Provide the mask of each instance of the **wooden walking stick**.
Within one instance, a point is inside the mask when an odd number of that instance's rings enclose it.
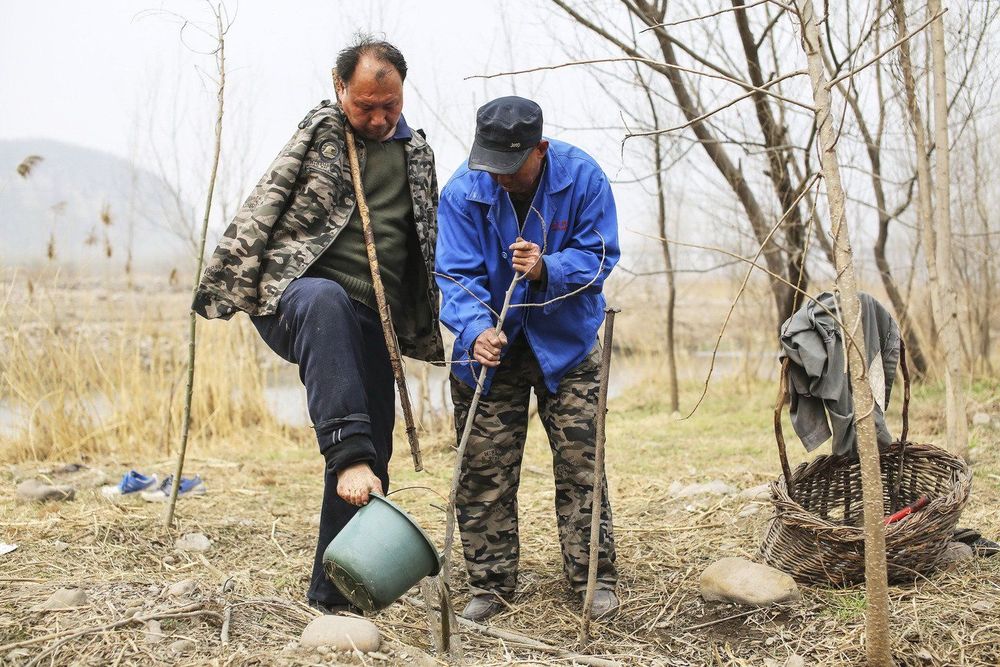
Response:
[[[392,323],[390,309],[382,283],[369,211],[363,189],[357,150],[352,130],[345,124],[345,137],[353,185],[362,225],[363,233],[376,301],[393,372],[397,386],[405,422],[407,437],[416,472],[423,471],[422,459],[398,342]]]
[[[613,339],[614,318],[619,309],[612,307],[605,307],[606,318],[600,369],[598,402],[595,420],[595,464],[592,488],[592,497],[587,586],[583,605],[580,635],[580,643],[586,642],[589,638],[591,611],[596,584],[601,538],[601,520],[603,508],[604,482],[607,398]]]

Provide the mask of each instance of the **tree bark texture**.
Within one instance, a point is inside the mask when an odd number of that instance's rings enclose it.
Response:
[[[874,402],[871,387],[866,376],[867,365],[853,257],[845,215],[845,195],[842,187],[836,149],[836,134],[833,126],[831,97],[823,63],[818,22],[811,0],[798,0],[797,7],[801,21],[802,43],[806,54],[814,101],[823,176],[826,185],[837,272],[836,284],[840,295],[841,313],[845,327],[844,343],[848,358],[862,479],[865,543],[866,622],[865,643],[868,664],[873,667],[890,667],[892,663],[888,618],[889,607],[885,543],[883,495],[879,455],[873,417]]]
[[[968,431],[966,419],[966,400],[962,364],[959,315],[959,299],[953,275],[952,238],[950,188],[950,145],[948,125],[948,107],[944,36],[944,15],[931,23],[931,48],[934,103],[934,119],[936,154],[935,163],[935,195],[936,203],[934,220],[937,233],[936,262],[938,267],[941,311],[936,319],[939,328],[945,365],[946,403],[946,428],[948,449],[963,458],[968,456]],[[928,0],[927,9],[928,18],[940,13],[940,0]]]

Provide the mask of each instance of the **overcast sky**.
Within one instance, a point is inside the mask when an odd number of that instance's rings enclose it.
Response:
[[[621,126],[620,110],[594,85],[593,76],[580,67],[487,80],[464,77],[567,61],[567,43],[574,57],[598,57],[610,53],[598,38],[581,40],[573,25],[548,2],[530,0],[482,2],[448,0],[400,1],[246,0],[227,4],[235,19],[226,40],[227,86],[223,179],[219,193],[232,210],[287,140],[304,114],[321,99],[333,97],[330,70],[338,50],[360,29],[382,35],[401,49],[409,63],[404,113],[411,124],[425,129],[435,152],[442,185],[467,155],[477,107],[489,99],[512,93],[534,98],[544,109],[547,135],[572,141],[596,157],[611,177],[628,177],[620,146],[621,132],[581,131],[567,128]],[[195,28],[180,32],[181,15],[209,28],[210,14],[203,0],[176,0],[171,2],[50,0],[44,3],[6,2],[0,36],[0,77],[5,93],[0,104],[0,139],[50,138],[109,151],[179,182],[195,205],[202,200],[214,114],[214,59],[198,52],[211,49],[211,42]],[[616,187],[621,212],[631,220],[650,215],[651,203],[634,187]]]

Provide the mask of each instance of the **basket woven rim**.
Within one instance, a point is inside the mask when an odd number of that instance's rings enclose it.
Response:
[[[947,494],[931,499],[926,506],[903,521],[886,526],[885,533],[887,542],[902,538],[920,528],[935,514],[951,514],[961,510],[967,502],[971,489],[972,471],[966,461],[933,444],[895,441],[880,457],[880,462],[887,455],[904,446],[906,457],[944,460],[956,471],[957,479]],[[784,523],[795,521],[796,527],[816,533],[834,533],[837,540],[847,542],[864,542],[864,527],[841,524],[825,519],[805,508],[790,496],[785,479],[783,475],[770,483],[771,501],[775,509],[775,520]],[[823,454],[808,462],[800,463],[792,473],[792,483],[803,478],[805,473],[819,468],[836,458],[847,459],[830,454]]]

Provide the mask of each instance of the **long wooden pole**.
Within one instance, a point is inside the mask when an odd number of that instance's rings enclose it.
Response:
[[[605,310],[606,319],[601,361],[598,400],[595,418],[595,463],[592,490],[591,519],[589,547],[588,576],[581,621],[580,642],[586,642],[589,638],[592,605],[596,584],[601,538],[601,525],[604,491],[604,483],[607,398],[613,341],[614,319],[619,309],[608,306]]]
[[[889,609],[882,481],[880,471],[880,462],[873,417],[874,399],[868,378],[865,345],[853,258],[845,211],[845,194],[842,186],[836,148],[837,136],[833,125],[830,87],[824,69],[818,20],[811,0],[798,0],[797,7],[801,23],[803,49],[807,57],[813,95],[823,177],[826,185],[837,275],[836,280],[845,330],[843,336],[850,374],[862,484],[864,531],[866,602],[865,646],[868,665],[872,667],[888,667],[892,664],[889,628]]]
[[[423,471],[421,453],[398,342],[392,323],[390,308],[386,298],[378,263],[374,235],[371,224],[369,211],[362,184],[358,155],[353,133],[349,127],[345,125],[345,137],[356,201],[362,224],[363,233],[376,301],[393,372],[397,386],[404,417],[407,436],[415,471]]]

